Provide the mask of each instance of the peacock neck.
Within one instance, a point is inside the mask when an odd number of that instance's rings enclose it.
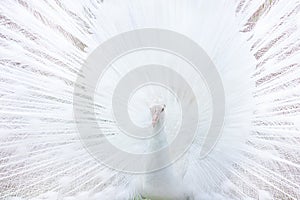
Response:
[[[147,174],[143,177],[143,191],[141,192],[142,196],[152,199],[177,200],[181,200],[185,199],[181,190],[182,188],[181,183],[177,177],[172,166],[167,167],[154,172]],[[150,146],[149,148],[150,152],[158,151],[163,148],[168,146],[167,138],[165,132],[164,125],[163,121],[159,121],[153,129],[153,136],[150,141]],[[154,163],[159,166],[163,166],[167,162],[170,160],[169,151],[164,151],[154,157],[153,157],[148,161],[147,165],[151,166]]]
[[[153,129],[153,135],[154,135],[150,140],[150,151],[156,151],[162,148],[167,145],[167,140],[165,132],[164,125],[163,121],[159,121]]]

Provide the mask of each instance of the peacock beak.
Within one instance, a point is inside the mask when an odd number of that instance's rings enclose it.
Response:
[[[152,118],[152,126],[155,127],[159,120],[159,114],[160,113],[157,112],[153,113]]]

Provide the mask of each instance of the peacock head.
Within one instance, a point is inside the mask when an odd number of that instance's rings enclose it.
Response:
[[[158,123],[163,122],[165,115],[165,111],[166,105],[164,104],[160,105],[155,105],[150,108],[150,110],[152,118],[152,126],[155,127],[156,127]]]

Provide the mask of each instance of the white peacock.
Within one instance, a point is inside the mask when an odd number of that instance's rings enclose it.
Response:
[[[275,0],[258,1],[248,0],[188,0],[141,1],[137,0],[91,0],[87,1],[59,0],[8,0],[0,2],[0,42],[1,48],[0,71],[0,199],[17,200],[29,199],[98,200],[171,199],[219,200],[228,199],[300,199],[299,133],[300,129],[299,89],[300,71],[299,63],[300,5],[298,0],[281,1]],[[123,140],[111,112],[111,98],[113,89],[121,78],[135,67],[147,64],[164,64],[171,66],[189,82],[197,98],[200,120],[197,134],[194,141],[186,153],[172,165],[154,173],[142,174],[127,173],[112,169],[93,158],[82,145],[76,126],[87,119],[75,120],[73,114],[73,94],[77,78],[82,76],[81,68],[84,61],[98,45],[118,34],[144,28],[152,28],[170,30],[186,36],[197,43],[204,49],[215,65],[224,85],[226,101],[226,109],[224,125],[220,139],[208,156],[202,159],[199,155],[204,137],[203,132],[210,124],[212,104],[206,82],[175,56],[153,50],[133,53],[119,60],[107,71],[95,93],[94,108],[99,126],[105,130],[107,139],[114,145],[128,153],[147,152],[166,146],[176,138],[176,132],[181,122],[181,113],[183,109],[172,92],[158,85],[146,85],[136,90],[132,95],[129,102],[124,102],[120,99],[120,104],[128,105],[128,112],[132,122],[141,128],[153,124],[155,129],[160,126],[162,115],[165,111],[165,133],[139,143],[134,140]],[[168,159],[168,154],[163,154],[161,158]],[[146,162],[137,164],[152,165]],[[159,102],[151,101],[158,98]],[[152,106],[152,116],[149,110]]]

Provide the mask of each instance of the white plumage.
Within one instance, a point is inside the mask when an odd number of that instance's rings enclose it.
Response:
[[[169,0],[159,1],[117,0],[97,1],[49,0],[41,1],[9,0],[0,2],[0,43],[1,47],[0,72],[0,199],[53,199],[124,200],[137,198],[144,193],[161,193],[153,185],[165,182],[168,187],[162,187],[167,195],[177,195],[177,189],[171,192],[170,182],[182,184],[180,195],[192,195],[195,200],[252,199],[300,199],[299,176],[300,171],[299,160],[299,84],[300,70],[299,65],[300,3],[296,0],[283,1],[273,0],[260,1],[246,0],[227,1],[223,0]],[[108,71],[95,95],[96,111],[108,120],[99,123],[111,136],[109,141],[129,152],[148,151],[148,142],[141,144],[118,136],[119,131],[112,121],[110,96],[115,85],[129,70],[141,64],[158,62],[171,65],[190,82],[199,102],[201,122],[194,143],[182,159],[175,163],[169,171],[150,175],[138,175],[119,172],[108,168],[95,160],[83,147],[80,141],[73,116],[73,94],[76,78],[81,74],[80,67],[89,54],[102,42],[122,32],[149,27],[175,31],[187,36],[199,44],[207,53],[216,66],[224,84],[226,99],[226,113],[224,126],[221,138],[209,156],[204,159],[199,159],[199,153],[204,136],[203,131],[210,125],[211,101],[203,80],[177,60],[169,55],[152,51],[133,54],[115,63],[115,70]],[[151,123],[148,112],[153,99],[160,98],[167,104],[166,123],[166,142],[172,141],[180,119],[180,104],[173,98],[171,93],[159,87],[149,86],[136,93],[129,103],[129,114],[133,122],[141,126]]]

